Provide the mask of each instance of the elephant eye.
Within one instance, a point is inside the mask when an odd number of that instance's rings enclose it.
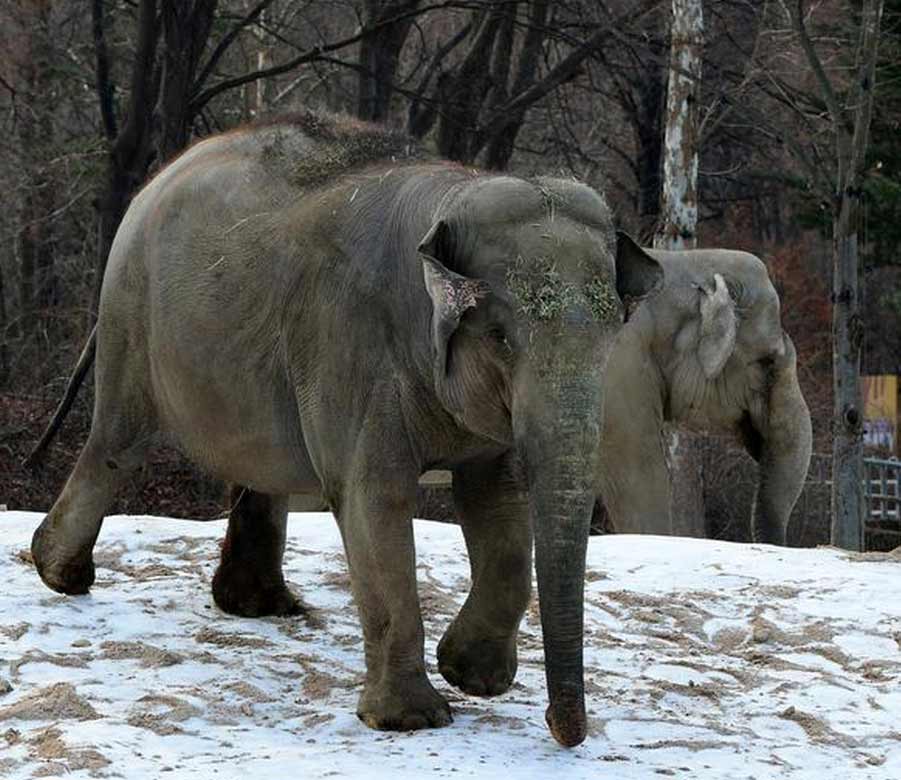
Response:
[[[736,280],[727,280],[726,283],[730,297],[735,305],[736,314],[740,317],[746,314],[751,307],[750,297],[742,283]]]
[[[487,329],[486,334],[487,337],[496,343],[501,345],[509,350],[511,349],[506,332],[501,325],[494,325]]]

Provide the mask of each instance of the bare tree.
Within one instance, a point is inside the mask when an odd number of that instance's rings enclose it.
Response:
[[[653,244],[658,248],[679,250],[696,247],[698,214],[698,172],[701,69],[703,50],[703,16],[701,0],[672,0],[670,35],[670,60],[668,76],[663,149],[663,171],[660,213],[661,219]],[[703,480],[701,473],[700,438],[671,429],[668,449],[673,478],[672,532],[684,535],[704,536]]]
[[[47,217],[53,211],[53,189],[49,180],[44,151],[48,145],[48,137],[51,133],[49,118],[53,115],[50,76],[52,61],[50,18],[51,4],[45,0],[27,0],[20,3],[21,27],[18,38],[19,44],[13,54],[17,79],[22,100],[22,108],[17,125],[18,144],[24,182],[19,210],[19,224],[16,245],[19,262],[19,296],[21,311],[20,327],[27,331],[33,324],[37,311],[53,305],[56,297],[56,282],[51,238],[52,226]]]
[[[101,117],[108,150],[105,182],[98,200],[98,229],[95,304],[98,299],[107,259],[115,234],[131,198],[145,178],[152,156],[151,116],[158,89],[159,74],[156,66],[156,47],[160,27],[156,0],[141,0],[136,21],[136,45],[124,118],[121,122],[116,112],[115,87],[111,79],[110,60],[107,44],[104,0],[92,0],[92,23],[96,63],[96,86]]]
[[[158,101],[154,109],[154,119],[156,134],[156,163],[162,165],[186,146],[190,137],[191,123],[194,118],[191,109],[192,87],[201,57],[210,35],[218,0],[162,0],[161,11],[162,35],[161,69]]]
[[[362,119],[373,121],[382,121],[387,117],[397,73],[399,59],[414,19],[410,13],[416,10],[421,0],[364,0],[363,28],[375,28],[373,34],[366,36],[360,43],[358,61],[360,65],[358,87],[357,115]]]
[[[655,238],[655,245],[661,248],[674,249],[694,248],[697,240],[698,204],[698,144],[699,140],[701,69],[703,49],[703,16],[701,0],[672,0],[671,47],[666,109],[662,197],[661,208],[662,223]]]
[[[809,33],[803,0],[796,0],[789,8],[795,30],[828,112],[835,151],[834,163],[829,182],[833,237],[833,399],[832,521],[831,538],[836,546],[857,550],[862,549],[864,508],[862,459],[863,451],[862,435],[863,417],[859,377],[863,327],[858,298],[858,274],[859,260],[858,237],[861,215],[862,184],[875,85],[875,67],[884,0],[864,0],[860,18],[853,81],[844,101],[834,80],[830,79]]]

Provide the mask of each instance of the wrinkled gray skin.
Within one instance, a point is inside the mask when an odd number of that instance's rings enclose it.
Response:
[[[607,364],[605,376],[601,495],[616,532],[670,534],[671,481],[667,465],[664,421],[691,430],[734,435],[759,464],[759,479],[751,522],[754,541],[785,545],[787,522],[807,475],[812,443],[810,414],[798,385],[795,348],[780,324],[780,302],[764,265],[757,257],[743,252],[715,249],[682,251],[647,250],[664,267],[664,290],[639,304],[619,336]]]
[[[102,289],[97,335],[96,403],[91,434],[67,484],[33,539],[34,560],[45,583],[61,593],[85,593],[94,580],[92,549],[114,492],[143,461],[148,444],[162,432],[213,474],[238,486],[213,591],[218,606],[237,614],[289,613],[300,608],[281,576],[288,493],[323,493],[342,533],[365,642],[366,679],[357,714],[372,728],[403,730],[448,724],[451,709],[426,676],[411,524],[419,475],[430,468],[451,468],[472,568],[472,592],[438,646],[439,669],[448,681],[472,694],[493,695],[508,689],[515,675],[517,627],[529,600],[533,532],[549,691],[548,724],[557,741],[572,746],[585,738],[582,654],[582,604],[585,553],[599,451],[602,369],[623,317],[622,298],[643,296],[661,280],[659,265],[638,251],[618,259],[608,207],[594,191],[568,180],[522,180],[480,173],[447,163],[403,160],[407,142],[360,127],[309,116],[294,123],[239,131],[199,143],[160,173],[134,200],[116,237]]]

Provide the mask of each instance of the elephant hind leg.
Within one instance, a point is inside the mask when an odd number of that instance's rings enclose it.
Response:
[[[92,551],[101,527],[104,514],[112,503],[119,488],[143,465],[147,441],[133,443],[127,447],[113,445],[111,438],[98,430],[99,426],[95,425],[62,492],[34,534],[31,543],[31,552],[37,571],[46,585],[57,592],[73,595],[86,593],[94,581],[95,573]]]
[[[306,607],[291,591],[284,580],[282,565],[286,539],[288,497],[259,493],[236,484],[231,491],[231,507],[227,532],[222,545],[220,562],[213,578],[212,591],[215,603],[225,612],[247,617],[257,617],[267,615],[294,615],[306,612]]]
[[[102,302],[97,334],[95,373],[96,396],[91,432],[74,468],[56,502],[33,535],[31,549],[36,568],[42,579],[53,590],[69,594],[85,594],[94,582],[93,548],[101,527],[104,514],[112,503],[119,488],[131,479],[144,464],[147,450],[158,429],[147,364],[147,351],[142,332],[130,332],[128,326],[135,319],[110,309]]]

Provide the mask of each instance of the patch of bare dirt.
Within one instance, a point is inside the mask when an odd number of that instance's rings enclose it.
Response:
[[[731,747],[732,743],[709,740],[660,740],[650,743],[641,743],[633,745],[632,747],[650,750],[676,748],[683,748],[693,752]]]
[[[239,647],[252,648],[272,647],[272,643],[263,637],[225,633],[217,631],[215,629],[207,627],[197,632],[194,636],[195,642],[210,644],[225,648],[235,648]]]
[[[306,717],[303,722],[305,729],[311,729],[334,720],[334,715],[330,713],[318,713]]]
[[[179,724],[190,718],[200,716],[202,711],[185,700],[177,697],[166,695],[147,695],[138,700],[138,704],[129,715],[126,722],[133,727],[143,728],[162,736],[167,736],[185,731]]]
[[[341,679],[330,674],[312,668],[308,668],[302,682],[302,691],[304,696],[313,700],[321,700],[329,697],[333,689],[338,688],[347,688],[348,684],[346,679]]]
[[[846,560],[853,562],[901,562],[901,545],[888,552],[879,552],[875,551],[867,552],[858,552],[841,550]]]
[[[455,615],[457,611],[457,603],[449,591],[438,585],[433,578],[429,577],[420,581],[418,590],[423,619]]]
[[[513,716],[505,716],[493,714],[485,714],[476,719],[476,723],[490,726],[499,727],[505,730],[521,730],[527,728],[528,722],[521,718]]]
[[[9,662],[9,671],[13,678],[18,678],[20,667],[30,663],[46,663],[66,668],[87,668],[88,661],[92,660],[92,656],[88,653],[62,654],[49,654],[37,649],[31,649],[19,658]]]
[[[30,720],[92,720],[101,717],[90,703],[78,696],[74,687],[67,683],[58,683],[41,688],[25,696],[19,701],[0,709],[0,721],[9,719]]]
[[[20,549],[11,556],[16,563],[30,568],[34,567],[33,557],[29,549]]]
[[[169,667],[183,662],[183,657],[177,653],[140,642],[112,641],[101,642],[101,659],[120,660],[129,659],[139,660],[142,667],[149,668]]]
[[[157,562],[139,565],[129,563],[122,558],[128,551],[126,545],[105,545],[96,549],[95,556],[95,563],[98,568],[104,568],[124,575],[139,581],[148,581],[178,576],[179,572],[169,566]]]
[[[14,624],[0,626],[0,633],[15,641],[19,639],[30,629],[31,625],[27,621]]]
[[[750,639],[751,633],[746,627],[724,627],[711,636],[711,641],[717,650],[728,652],[735,650],[743,645]]]
[[[780,718],[798,723],[812,741],[832,744],[847,745],[851,742],[849,738],[836,732],[820,719],[814,715],[797,709],[793,706],[790,706],[779,714]]]
[[[168,555],[174,555],[180,559],[194,563],[200,560],[209,560],[218,558],[219,551],[217,547],[211,546],[209,539],[199,537],[179,536],[162,540],[158,543],[146,545],[146,549],[150,551]],[[210,548],[205,550],[202,548]]]
[[[87,769],[92,776],[112,763],[95,748],[74,748],[67,745],[62,738],[62,733],[58,728],[49,727],[28,740],[29,758],[50,762],[40,767],[33,773],[33,777],[53,776]],[[57,771],[61,768],[62,772]]]
[[[660,698],[667,692],[674,693],[688,697],[696,697],[705,698],[715,702],[719,701],[722,686],[707,682],[682,684],[666,680],[658,680],[654,682],[656,690],[652,694],[653,699]]]
[[[348,571],[324,571],[321,576],[320,579],[324,586],[333,589],[341,590],[349,593],[351,590],[351,581]]]
[[[275,701],[271,696],[261,689],[249,683],[242,681],[237,681],[224,686],[224,690],[230,691],[236,694],[242,698],[257,703],[267,703]]]
[[[874,659],[865,661],[857,667],[856,671],[862,675],[865,679],[877,682],[887,682],[895,679],[901,672],[901,663],[888,660]]]

